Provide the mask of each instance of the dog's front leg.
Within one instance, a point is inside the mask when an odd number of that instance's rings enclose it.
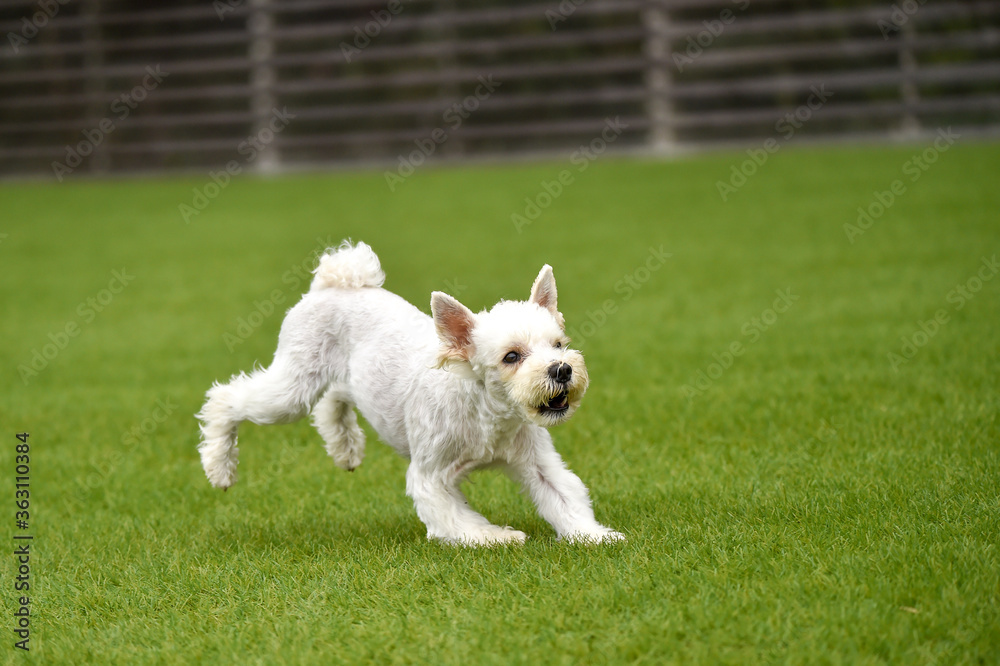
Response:
[[[568,469],[552,445],[549,433],[539,428],[531,435],[534,442],[533,453],[524,459],[510,465],[508,473],[522,484],[535,504],[539,513],[555,530],[559,538],[574,542],[607,542],[625,540],[623,535],[597,522],[591,504],[587,488],[577,475]]]
[[[471,509],[459,486],[462,476],[458,464],[444,470],[424,468],[414,460],[407,470],[407,493],[413,500],[418,516],[428,529],[428,538],[461,545],[478,546],[513,542],[522,543],[527,538],[524,533],[510,528],[493,525],[484,517]]]

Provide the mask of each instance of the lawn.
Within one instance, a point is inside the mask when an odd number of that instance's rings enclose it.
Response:
[[[746,153],[718,153],[665,162],[619,159],[419,170],[391,193],[381,172],[304,174],[266,180],[243,178],[213,189],[209,178],[0,184],[0,355],[6,551],[30,542],[30,653],[15,649],[17,557],[8,553],[1,564],[5,664],[309,663],[1000,664],[1000,279],[995,279],[1000,248],[1000,145],[959,145],[921,157],[927,146],[783,149],[732,188]],[[465,486],[471,503],[493,521],[527,531],[525,546],[471,551],[428,542],[404,490],[405,464],[368,429],[368,458],[354,474],[336,469],[309,423],[241,428],[241,481],[225,494],[210,487],[198,462],[196,413],[211,382],[271,360],[282,315],[307,287],[315,252],[346,237],[368,241],[381,256],[389,288],[427,311],[431,290],[447,290],[476,311],[502,298],[524,298],[542,263],[554,265],[561,309],[590,369],[591,387],[577,416],[552,431],[559,451],[590,488],[598,520],[627,534],[628,543],[597,547],[560,543],[509,479],[484,471]],[[15,525],[15,434],[30,434],[30,517],[27,531]]]

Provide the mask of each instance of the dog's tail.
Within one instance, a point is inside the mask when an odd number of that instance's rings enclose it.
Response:
[[[331,288],[347,289],[351,288],[380,287],[384,283],[385,277],[378,258],[369,245],[361,241],[354,245],[348,240],[344,240],[339,247],[330,249],[320,257],[318,267],[314,270],[315,276],[309,291]]]

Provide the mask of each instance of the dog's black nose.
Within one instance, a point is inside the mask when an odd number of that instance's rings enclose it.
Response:
[[[565,384],[569,382],[572,376],[572,367],[566,363],[554,363],[548,367],[548,374],[554,381]]]

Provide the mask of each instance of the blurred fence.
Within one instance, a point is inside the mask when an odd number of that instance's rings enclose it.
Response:
[[[317,164],[369,162],[395,164],[399,171],[427,160],[568,151],[602,136],[617,149],[662,152],[713,145],[800,139],[917,138],[948,125],[967,136],[1000,130],[1000,2],[903,0],[894,3],[755,0],[381,0],[0,0],[0,174],[65,176],[78,173],[220,168],[268,170]]]

